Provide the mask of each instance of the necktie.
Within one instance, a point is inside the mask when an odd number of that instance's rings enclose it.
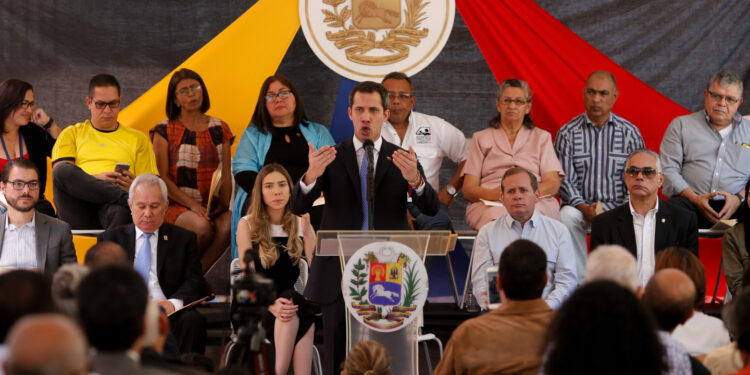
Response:
[[[147,285],[151,266],[151,252],[150,237],[154,234],[148,233],[143,233],[144,241],[141,246],[139,250],[138,254],[136,258],[134,268],[143,278]]]
[[[367,198],[367,176],[369,163],[368,162],[368,158],[365,150],[363,148],[363,156],[360,169],[361,196],[361,200],[363,216],[361,230],[369,230],[369,222],[368,218],[369,214],[369,210]]]

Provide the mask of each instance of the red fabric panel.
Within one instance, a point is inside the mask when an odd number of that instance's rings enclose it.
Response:
[[[550,131],[554,137],[558,128],[583,111],[583,91],[586,77],[594,70],[608,70],[614,74],[620,94],[613,111],[638,126],[643,136],[647,147],[657,152],[663,135],[670,121],[677,116],[689,113],[689,111],[645,84],[578,36],[531,0],[514,0],[510,1],[492,0],[456,0],[456,6],[495,77],[499,83],[508,78],[516,78],[528,81],[533,93],[532,117],[540,128]]]

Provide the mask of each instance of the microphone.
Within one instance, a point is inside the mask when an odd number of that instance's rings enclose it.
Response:
[[[374,158],[373,154],[374,148],[374,144],[372,140],[368,139],[363,142],[363,147],[365,150],[365,155],[368,161],[367,182],[368,222],[369,230],[372,230],[374,225],[374,163]]]

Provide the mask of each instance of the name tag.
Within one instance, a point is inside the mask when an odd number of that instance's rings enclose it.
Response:
[[[416,143],[419,144],[430,144],[431,142],[431,128],[428,126],[424,126],[419,128],[418,128],[416,132]]]

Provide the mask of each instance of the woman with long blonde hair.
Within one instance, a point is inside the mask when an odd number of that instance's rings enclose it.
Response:
[[[250,250],[253,260],[250,264],[256,271],[274,281],[277,297],[274,303],[267,308],[269,312],[263,322],[268,338],[274,343],[276,352],[275,374],[286,374],[292,362],[295,374],[309,374],[311,370],[314,332],[314,317],[319,311],[319,307],[306,299],[294,290],[294,285],[299,275],[299,263],[303,253],[310,265],[313,260],[313,252],[316,239],[307,214],[300,218],[292,213],[289,207],[292,183],[289,173],[280,164],[269,164],[262,168],[258,174],[252,193],[252,202],[246,216],[240,219],[236,236],[238,247],[239,259],[244,259],[245,253]]]

